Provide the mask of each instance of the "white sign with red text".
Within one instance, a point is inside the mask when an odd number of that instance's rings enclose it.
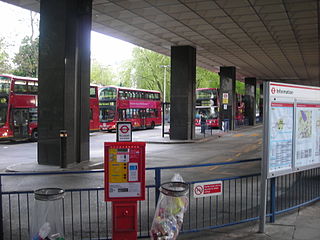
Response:
[[[308,86],[279,83],[271,82],[270,85],[270,95],[271,99],[270,99],[272,102],[272,98],[288,98],[295,99],[314,100],[319,100],[320,98],[320,91],[319,87]]]
[[[222,190],[223,184],[222,186],[222,181],[212,181],[214,182],[209,182],[197,183],[193,185],[193,192],[194,198],[206,197],[211,196],[221,195],[222,194]]]
[[[123,141],[124,142],[131,142],[132,140],[132,129],[131,122],[117,122],[117,141],[119,142]]]

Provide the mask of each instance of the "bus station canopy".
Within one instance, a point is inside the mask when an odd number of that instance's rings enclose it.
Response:
[[[197,65],[213,71],[219,71],[220,66],[236,66],[238,79],[245,77],[256,77],[257,79],[320,86],[319,53],[320,24],[319,7],[319,1],[315,0],[93,0],[92,30],[121,39],[134,44],[169,56],[171,46],[186,45],[194,46],[197,51]],[[39,0],[7,0],[6,2],[28,9],[39,12],[40,5]]]

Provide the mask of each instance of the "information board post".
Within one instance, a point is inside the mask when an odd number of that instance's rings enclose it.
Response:
[[[104,164],[105,168],[105,201],[112,201],[112,214],[113,218],[112,233],[112,239],[118,240],[127,239],[137,239],[138,220],[137,213],[137,200],[145,200],[145,148],[146,144],[143,142],[119,142],[107,143],[104,144],[105,150]]]
[[[263,112],[264,110],[263,117],[264,129],[263,131],[265,135],[264,134],[263,143],[263,156],[261,164],[261,180],[260,209],[260,213],[259,232],[264,234],[265,230],[266,215],[267,201],[267,167],[268,169],[266,158],[267,160],[268,142],[268,126],[269,112],[268,110],[269,96],[270,95],[266,94],[269,90],[269,86],[268,82],[264,82],[263,90],[264,94],[264,101]]]

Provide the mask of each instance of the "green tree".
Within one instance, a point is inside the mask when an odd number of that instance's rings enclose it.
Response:
[[[220,79],[218,74],[214,72],[209,71],[200,67],[197,67],[196,70],[196,88],[219,88],[220,83]]]
[[[126,60],[125,62],[124,60],[120,67],[117,75],[118,77],[118,81],[120,86],[131,87],[133,87],[132,74],[132,73],[134,70],[133,66],[132,65],[132,60]]]
[[[38,54],[39,42],[39,38],[34,39],[34,40],[30,37],[26,36],[22,41],[19,50],[19,52],[15,54],[15,56],[13,60],[13,62],[16,66],[16,67],[13,72],[16,75],[22,76],[37,77],[38,69]]]
[[[245,95],[245,83],[237,80],[236,83],[236,93],[238,93],[242,95]]]
[[[145,49],[137,47],[133,49],[132,55],[132,59],[124,63],[119,75],[120,75],[120,82],[122,86],[134,87],[136,88],[158,90],[163,94],[164,90],[164,71],[169,68],[161,68],[161,66],[170,65],[170,58],[164,55]],[[170,75],[167,71],[166,76],[166,94],[168,100],[170,85]]]
[[[0,73],[11,73],[11,67],[9,63],[9,56],[7,52],[7,45],[4,38],[0,38]]]
[[[125,62],[121,67],[119,74],[119,82],[121,86],[158,90],[163,94],[164,90],[164,74],[166,70],[166,99],[168,102],[170,95],[170,58],[161,54],[145,49],[137,47],[133,49],[132,59]],[[212,72],[200,67],[196,67],[196,88],[219,88],[220,84],[220,78],[218,74],[214,72]],[[241,83],[237,85],[237,91],[243,92],[245,87]]]
[[[91,62],[91,78],[90,82],[95,84],[104,85],[112,85],[116,84],[115,79],[115,74],[114,74],[111,66],[105,66],[100,63],[95,59],[94,58]]]

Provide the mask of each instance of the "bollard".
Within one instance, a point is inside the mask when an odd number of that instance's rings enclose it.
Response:
[[[67,166],[66,156],[67,146],[67,131],[65,130],[60,130],[60,167],[62,168],[66,168]]]

